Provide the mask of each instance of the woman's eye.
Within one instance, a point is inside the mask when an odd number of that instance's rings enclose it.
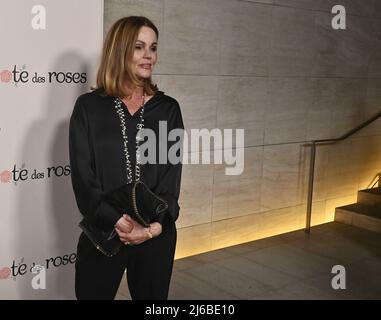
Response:
[[[153,47],[150,49],[154,52],[158,51],[157,50],[157,47]],[[140,50],[144,48],[140,46],[136,46],[135,49],[138,50]]]

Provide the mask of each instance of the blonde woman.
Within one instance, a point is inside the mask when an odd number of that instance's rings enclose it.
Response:
[[[119,20],[110,28],[104,43],[102,57],[97,76],[97,85],[95,89],[78,97],[74,107],[70,121],[69,146],[72,184],[78,207],[86,223],[91,227],[106,233],[114,232],[117,241],[123,244],[117,252],[111,256],[106,256],[83,231],[78,240],[75,282],[76,299],[114,299],[124,272],[127,268],[127,281],[132,299],[167,299],[176,245],[176,231],[175,222],[179,214],[178,197],[179,199],[182,167],[181,163],[148,163],[140,165],[140,170],[136,172],[137,158],[137,134],[141,128],[150,129],[159,137],[159,121],[166,121],[168,131],[184,128],[180,107],[176,100],[160,91],[152,82],[152,72],[157,60],[158,30],[148,18],[139,16],[130,16]],[[148,227],[144,227],[129,216],[128,212],[122,214],[105,200],[104,195],[111,191],[136,179],[137,175],[156,194],[167,202],[169,208],[159,215]],[[157,155],[163,145],[169,150],[171,143],[163,144],[157,142]]]

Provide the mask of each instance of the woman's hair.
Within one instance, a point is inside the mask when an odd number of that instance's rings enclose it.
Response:
[[[143,16],[129,16],[117,20],[112,26],[108,32],[103,45],[101,62],[98,70],[96,82],[96,88],[103,88],[107,95],[127,97],[133,93],[126,87],[126,82],[133,86],[143,86],[144,92],[149,95],[153,95],[158,90],[157,85],[152,83],[152,79],[139,79],[131,72],[130,63],[133,57],[137,38],[140,30],[142,26],[146,26],[152,29],[156,34],[158,39],[159,33],[155,25],[147,18]]]

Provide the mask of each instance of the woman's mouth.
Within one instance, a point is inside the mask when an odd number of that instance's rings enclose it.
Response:
[[[140,64],[139,66],[144,69],[150,70],[151,68],[151,64]]]

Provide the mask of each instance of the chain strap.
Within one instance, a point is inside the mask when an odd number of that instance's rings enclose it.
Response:
[[[133,181],[131,165],[130,156],[128,150],[128,142],[127,129],[126,125],[125,116],[122,105],[122,101],[118,96],[114,101],[115,105],[114,106],[119,117],[120,121],[120,125],[122,129],[122,133],[124,145],[124,153],[126,161],[126,168],[127,184],[132,183]],[[138,131],[136,137],[136,156],[135,177],[135,181],[140,181],[140,143],[143,139],[142,134],[144,127],[144,117],[143,119],[144,111],[144,95],[142,96],[143,100],[140,112],[140,123],[137,124]]]

